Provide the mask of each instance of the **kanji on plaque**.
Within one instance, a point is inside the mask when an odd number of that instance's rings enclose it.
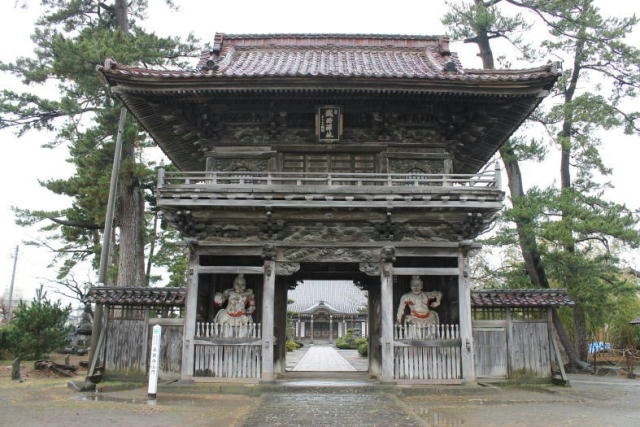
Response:
[[[342,123],[341,108],[336,106],[325,106],[323,107],[319,107],[317,115],[318,131],[318,138],[320,142],[334,142],[340,140]]]

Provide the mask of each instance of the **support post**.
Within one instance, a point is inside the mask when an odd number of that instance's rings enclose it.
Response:
[[[13,297],[14,285],[18,258],[19,248],[18,244],[15,249],[13,264],[12,272],[9,291],[8,312],[6,319],[9,322],[13,320]]]
[[[393,341],[393,263],[383,260],[380,271],[381,291],[381,343],[382,351],[381,355],[382,368],[380,381],[387,382],[393,381],[394,373],[394,365],[393,360],[394,356]]]
[[[459,321],[460,335],[462,346],[461,351],[462,373],[463,379],[467,382],[475,382],[476,378],[475,372],[474,351],[472,332],[471,299],[470,292],[470,286],[467,278],[468,274],[467,267],[467,257],[466,248],[460,247],[458,257],[458,265],[459,271],[458,282],[459,304]]]
[[[190,258],[189,279],[187,287],[187,292],[185,304],[185,316],[183,330],[183,344],[181,374],[181,381],[185,382],[189,382],[193,381],[194,369],[194,362],[195,352],[194,343],[196,320],[199,275],[198,272],[199,258],[197,253],[192,252]]]
[[[264,261],[264,274],[262,300],[262,325],[263,329],[262,342],[262,381],[272,381],[275,379],[274,368],[274,312],[275,290],[275,262],[268,259]]]
[[[330,315],[329,318],[329,343],[333,343],[333,315]]]
[[[313,344],[314,340],[314,319],[313,315],[311,315],[310,322],[310,343]]]
[[[115,211],[116,193],[122,153],[123,137],[126,120],[127,111],[125,107],[121,107],[116,138],[110,183],[102,242],[101,253],[98,275],[98,286],[104,286],[106,282],[112,230]],[[102,304],[96,304],[93,315],[93,323],[89,355],[90,367],[87,373],[86,383],[92,383],[91,379],[96,375],[95,371],[101,350],[98,346],[98,338],[102,333],[103,328],[106,326],[106,313],[104,313]]]

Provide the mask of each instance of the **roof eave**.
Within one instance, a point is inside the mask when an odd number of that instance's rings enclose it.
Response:
[[[350,93],[358,92],[371,93],[401,93],[444,94],[490,96],[545,96],[556,80],[556,76],[549,76],[532,79],[452,79],[442,78],[425,79],[420,78],[322,77],[269,77],[257,78],[253,77],[239,78],[235,77],[210,79],[196,78],[186,79],[158,79],[116,76],[104,74],[114,93],[121,94],[181,94],[287,92],[317,92],[336,91]]]

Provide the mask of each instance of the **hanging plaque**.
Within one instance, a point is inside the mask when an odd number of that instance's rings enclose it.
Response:
[[[318,108],[318,111],[316,117],[316,134],[317,132],[319,142],[335,142],[339,141],[342,133],[342,114],[341,107],[335,106],[323,106]]]

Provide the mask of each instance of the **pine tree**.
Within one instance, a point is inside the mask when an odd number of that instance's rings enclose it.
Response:
[[[34,298],[28,305],[21,301],[7,329],[6,336],[7,349],[17,358],[33,358],[38,359],[49,352],[57,348],[63,347],[69,340],[72,327],[66,324],[71,310],[71,306],[63,307],[59,301],[51,302],[46,295],[41,286],[37,291]]]
[[[604,323],[611,307],[612,296],[628,295],[633,289],[623,280],[617,254],[624,247],[636,248],[640,243],[640,237],[637,230],[638,217],[625,206],[604,200],[605,184],[597,183],[597,178],[609,174],[599,155],[598,131],[621,127],[629,133],[638,131],[638,113],[623,110],[624,100],[637,96],[640,80],[640,52],[626,44],[623,37],[637,25],[636,17],[620,19],[603,18],[591,0],[550,1],[476,0],[472,3],[454,5],[444,21],[454,29],[454,35],[478,45],[484,68],[494,68],[490,40],[494,38],[505,38],[528,27],[528,23],[538,19],[548,28],[548,36],[541,46],[541,53],[564,57],[566,65],[548,103],[534,113],[533,119],[551,135],[560,155],[560,187],[525,191],[519,162],[531,154],[540,152],[537,138],[512,140],[500,150],[508,174],[512,208],[505,213],[505,219],[515,224],[515,229],[503,229],[492,241],[499,244],[519,244],[524,262],[514,274],[525,272],[534,287],[547,288],[553,286],[566,287],[577,302],[574,317],[575,352],[570,352],[574,361],[586,360],[588,330]],[[505,10],[518,11],[517,15],[506,17],[502,14]],[[521,50],[528,55],[535,54],[527,45]],[[517,46],[523,46],[519,40],[513,40]],[[560,326],[557,314],[554,322]]]
[[[69,179],[52,179],[41,183],[50,191],[73,198],[71,206],[60,211],[35,210],[31,211],[16,208],[18,223],[25,225],[40,224],[45,238],[35,243],[55,250],[59,281],[66,276],[79,261],[93,260],[96,267],[100,246],[117,123],[119,106],[110,95],[105,84],[99,80],[95,67],[111,57],[123,63],[157,67],[185,65],[180,60],[194,51],[192,39],[184,43],[176,39],[159,37],[142,29],[136,22],[147,12],[147,2],[142,0],[129,3],[123,0],[100,2],[89,0],[41,0],[43,13],[37,23],[32,37],[37,46],[32,56],[18,58],[12,63],[0,64],[0,70],[17,75],[29,90],[21,91],[4,90],[0,95],[0,128],[14,128],[20,136],[28,131],[47,130],[54,136],[45,146],[67,145],[69,152],[69,162],[75,166],[76,173]],[[147,135],[130,119],[126,126],[115,223],[118,228],[117,249],[113,255],[109,282],[127,286],[143,286],[146,282],[144,265],[145,209],[145,190],[151,190],[154,172],[144,160],[144,151],[150,144]],[[53,97],[42,95],[37,86],[57,85],[58,95]]]

